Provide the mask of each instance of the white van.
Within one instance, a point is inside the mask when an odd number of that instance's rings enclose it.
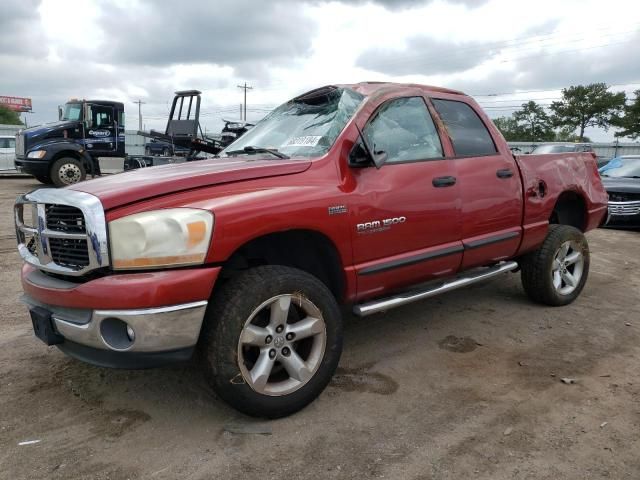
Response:
[[[15,136],[0,135],[0,171],[5,170],[13,170],[15,167],[14,163],[15,157]]]

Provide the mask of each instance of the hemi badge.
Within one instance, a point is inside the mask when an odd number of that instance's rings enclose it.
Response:
[[[347,207],[344,205],[335,205],[337,206],[332,206],[328,207],[328,211],[329,215],[335,215],[340,214],[347,213]]]

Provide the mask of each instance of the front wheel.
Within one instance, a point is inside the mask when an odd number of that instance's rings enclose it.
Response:
[[[202,342],[203,363],[209,380],[217,394],[233,407],[248,415],[271,418],[286,416],[299,410],[314,400],[325,388],[336,369],[342,349],[342,327],[340,311],[334,297],[323,283],[308,273],[292,268],[280,266],[261,266],[242,272],[224,285],[214,296],[203,327]]]
[[[585,285],[589,273],[590,257],[588,243],[583,233],[574,227],[565,225],[550,225],[548,234],[543,243],[538,249],[524,256],[521,262],[521,277],[524,290],[531,299],[539,303],[554,306],[566,305],[572,302],[578,297]]]
[[[68,157],[64,157],[55,161],[52,166],[50,172],[50,177],[54,185],[61,187],[74,184],[86,179],[86,170],[82,162],[76,158]]]

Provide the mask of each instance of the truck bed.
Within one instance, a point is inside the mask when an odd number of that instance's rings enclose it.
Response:
[[[576,202],[583,201],[586,213],[582,230],[586,231],[598,227],[605,217],[607,209],[607,195],[599,176],[595,156],[591,153],[565,153],[561,154],[519,155],[514,157],[520,170],[524,193],[523,226],[524,239],[520,250],[520,254],[540,244],[546,235],[548,222],[555,205],[561,195],[573,197]]]

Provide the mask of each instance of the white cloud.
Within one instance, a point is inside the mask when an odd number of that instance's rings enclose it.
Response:
[[[376,80],[409,81],[462,88],[471,93],[502,92],[557,89],[502,98],[482,98],[493,116],[524,99],[557,97],[557,90],[572,83],[640,83],[640,65],[634,52],[640,38],[634,34],[640,26],[640,5],[634,1],[566,0],[539,0],[535,3],[509,0],[338,0],[276,0],[267,3],[256,0],[220,2],[192,1],[178,7],[167,0],[149,3],[145,0],[42,0],[38,9],[36,0],[8,0],[0,13],[0,70],[0,94],[33,97],[35,112],[30,120],[40,122],[56,118],[55,106],[71,97],[99,97],[125,101],[131,122],[137,112],[133,101],[142,98],[147,127],[162,128],[174,90],[196,88],[203,91],[203,124],[210,130],[220,129],[220,117],[235,116],[243,92],[235,86],[247,80],[254,88],[249,94],[249,119],[261,118],[263,111],[305,90],[324,84]]]

